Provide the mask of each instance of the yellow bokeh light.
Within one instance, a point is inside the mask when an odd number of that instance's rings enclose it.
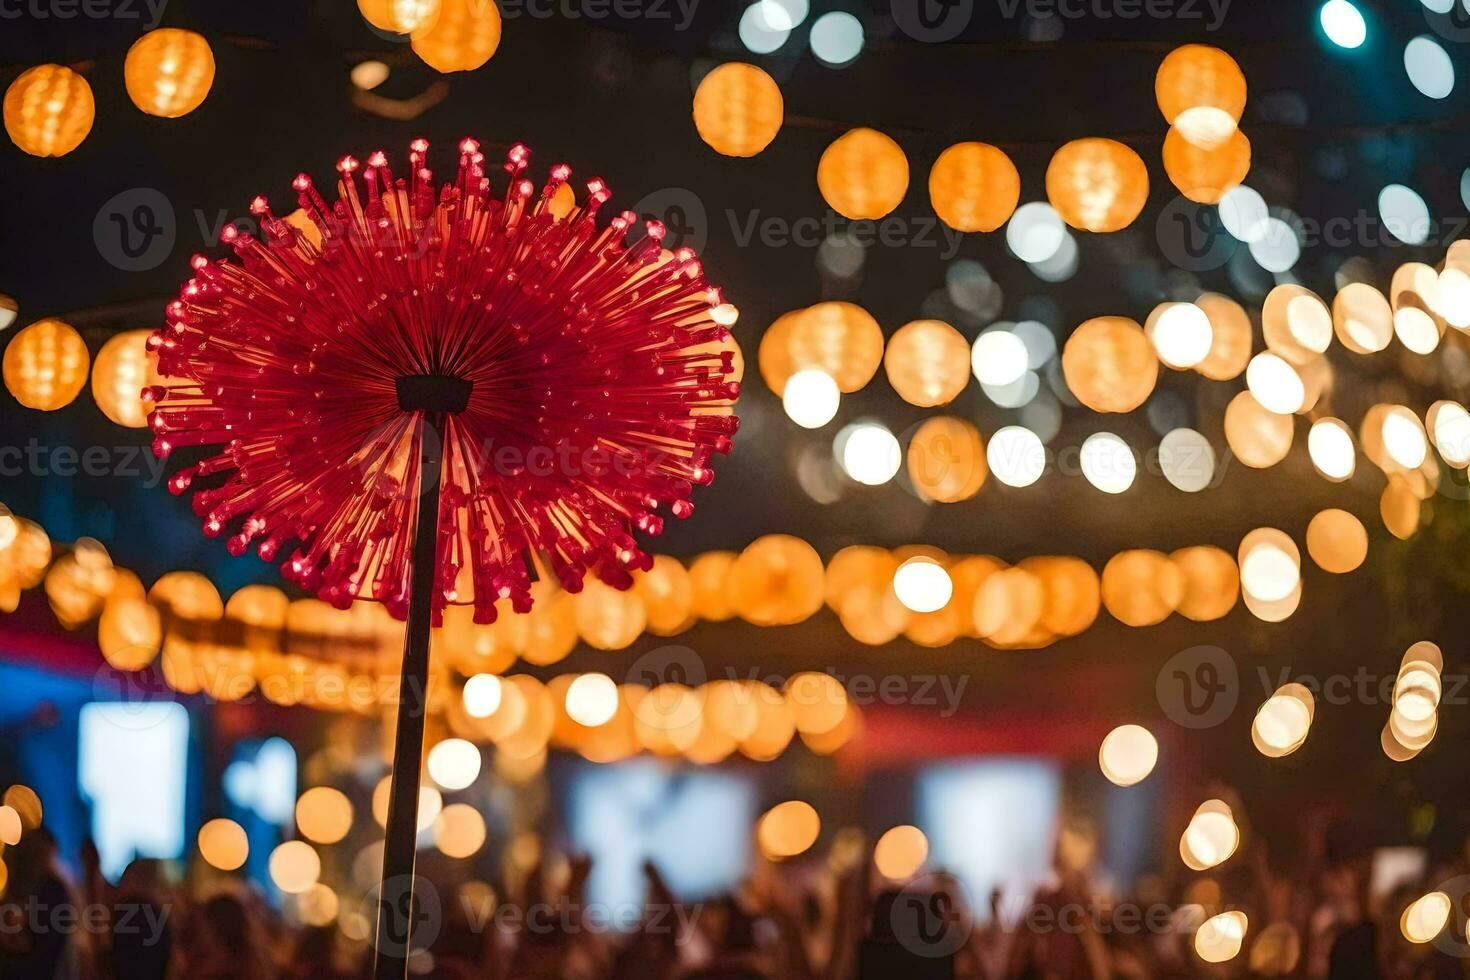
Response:
[[[880,874],[889,880],[900,881],[913,877],[923,866],[928,857],[929,847],[927,838],[919,828],[909,825],[900,825],[890,829],[881,836],[875,846],[873,857],[874,865]]]
[[[74,328],[58,319],[44,319],[28,326],[13,335],[3,355],[3,378],[7,389],[25,407],[45,411],[57,410],[71,403],[85,386],[90,361],[86,344]]]
[[[1102,741],[1099,751],[1099,761],[1100,769],[1108,780],[1119,786],[1125,787],[1134,785],[1144,779],[1153,771],[1158,759],[1158,744],[1152,733],[1142,726],[1134,724],[1126,724],[1113,729]]]
[[[1443,931],[1449,920],[1453,907],[1451,899],[1445,892],[1435,891],[1422,896],[1407,906],[1401,917],[1400,926],[1403,937],[1411,943],[1422,944],[1430,942]]]
[[[481,752],[473,743],[461,738],[448,738],[436,743],[427,755],[426,768],[431,779],[446,790],[462,790],[471,785],[479,775],[482,764]]]
[[[176,119],[197,109],[207,97],[215,77],[215,61],[211,48],[204,37],[192,31],[173,28],[160,28],[146,33],[131,46],[124,62],[124,80],[129,97],[137,107],[147,114]]]
[[[895,209],[907,194],[909,179],[909,165],[903,150],[891,137],[871,128],[855,128],[833,141],[823,153],[818,165],[817,183],[826,203],[844,217],[854,220],[882,218]]]
[[[1291,447],[1294,433],[1293,416],[1269,412],[1248,390],[1238,393],[1227,406],[1224,421],[1226,439],[1230,449],[1241,462],[1253,468],[1265,468],[1275,465],[1285,458]]]
[[[820,833],[821,825],[820,817],[812,806],[804,801],[792,800],[777,805],[762,816],[757,825],[757,843],[762,854],[769,860],[780,860],[797,856],[808,850],[816,841]]]
[[[333,844],[342,840],[352,828],[353,808],[345,794],[335,788],[319,786],[308,789],[299,797],[295,810],[297,825],[303,837],[318,844]]]
[[[7,846],[14,846],[20,843],[23,832],[20,816],[14,808],[8,805],[0,805],[0,844]]]
[[[765,149],[777,135],[783,122],[783,101],[780,87],[769,74],[754,65],[733,62],[721,65],[706,74],[697,87],[693,101],[693,117],[697,131],[704,142],[721,154],[734,157],[751,157]]]
[[[434,824],[434,836],[436,845],[442,853],[451,858],[466,858],[474,855],[483,847],[487,836],[486,824],[480,812],[469,804],[457,803],[444,807]]]
[[[1364,562],[1368,549],[1367,529],[1355,515],[1340,509],[1326,509],[1315,515],[1309,523],[1306,536],[1307,549],[1314,562],[1325,571],[1341,574],[1355,570]]]
[[[607,675],[599,673],[589,673],[576,677],[567,689],[564,701],[564,707],[567,714],[576,723],[585,727],[595,728],[605,724],[616,715],[619,703],[617,684]]]
[[[113,422],[131,428],[144,428],[153,403],[142,395],[143,389],[162,383],[145,348],[151,331],[142,329],[121,333],[109,339],[98,352],[92,367],[91,388],[94,400],[102,412]]]
[[[317,883],[321,873],[321,861],[316,851],[304,841],[287,841],[278,846],[270,855],[268,866],[271,879],[280,890],[288,894],[301,894]]]
[[[1201,959],[1209,963],[1228,962],[1240,953],[1248,925],[1247,915],[1239,911],[1229,911],[1212,917],[1204,922],[1195,934],[1194,949]]]
[[[358,0],[359,11],[368,23],[380,30],[398,34],[409,34],[416,30],[430,26],[438,16],[441,0]]]
[[[34,156],[60,157],[76,149],[91,131],[95,115],[95,105],[91,88],[82,76],[69,68],[54,64],[44,64],[25,71],[12,82],[4,94],[3,117],[6,131],[17,147]]]
[[[243,866],[249,855],[248,837],[242,827],[234,821],[226,818],[218,818],[205,823],[198,833],[197,844],[200,855],[210,866],[223,871],[234,871]]]
[[[11,807],[19,816],[22,827],[28,831],[41,827],[43,820],[43,809],[39,795],[30,787],[23,784],[15,784],[8,788],[3,797],[3,805]]]

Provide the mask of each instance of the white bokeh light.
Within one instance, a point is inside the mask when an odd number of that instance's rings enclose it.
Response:
[[[579,725],[592,728],[603,725],[616,715],[619,701],[617,685],[607,675],[599,673],[588,673],[578,676],[568,687],[565,695],[564,706],[568,716]]]
[[[875,422],[859,422],[842,429],[834,443],[834,453],[845,473],[854,480],[865,485],[876,486],[886,483],[896,475],[902,463],[902,452],[898,439],[884,426]]]
[[[765,0],[760,0],[748,7],[740,19],[738,31],[741,41],[750,52],[757,54],[769,54],[781,48],[790,36],[790,29],[781,27],[771,19],[772,11],[768,9]],[[777,13],[774,18],[778,21],[783,18]]]
[[[804,428],[815,429],[823,427],[835,417],[840,403],[840,391],[835,380],[824,371],[815,368],[798,371],[788,379],[782,398],[784,410],[790,419]]]
[[[1007,245],[1016,256],[1029,264],[1044,263],[1056,255],[1068,236],[1062,219],[1051,205],[1043,202],[1031,202],[1021,206],[1015,211],[1007,225],[1006,232]]]
[[[1241,183],[1227,191],[1218,203],[1218,212],[1222,223],[1230,234],[1239,241],[1249,243],[1259,240],[1267,233],[1266,223],[1270,215],[1264,199],[1257,191]]]
[[[1209,355],[1213,341],[1213,329],[1205,311],[1193,303],[1174,303],[1167,306],[1159,315],[1151,333],[1151,340],[1160,359],[1170,368],[1185,369],[1195,367]]]
[[[1422,245],[1429,239],[1432,226],[1430,212],[1424,200],[1416,191],[1402,184],[1391,184],[1384,187],[1378,196],[1378,206],[1381,218],[1387,230],[1398,240],[1411,245]]]
[[[973,344],[971,361],[973,372],[978,381],[985,385],[1006,386],[1018,381],[1028,369],[1029,357],[1026,343],[1016,334],[1004,329],[993,329],[982,332]]]
[[[1164,476],[1171,485],[1184,492],[1199,492],[1211,486],[1215,473],[1215,454],[1208,440],[1201,432],[1188,428],[1176,428],[1163,437],[1159,451],[1159,463]]]
[[[1103,432],[1090,435],[1083,443],[1080,450],[1080,464],[1084,477],[1096,488],[1110,494],[1122,493],[1131,487],[1136,476],[1137,462],[1132,450],[1122,438],[1112,433]]]
[[[1427,34],[1410,39],[1404,50],[1404,66],[1411,82],[1418,91],[1429,98],[1445,99],[1453,90],[1455,78],[1453,61],[1443,47]]]
[[[1345,49],[1354,49],[1362,45],[1366,39],[1367,29],[1365,20],[1356,6],[1348,0],[1329,0],[1320,8],[1319,20],[1326,35],[1334,44]]]
[[[839,67],[854,61],[861,53],[864,43],[864,31],[861,21],[851,14],[843,11],[834,11],[822,15],[812,25],[809,38],[811,50],[818,59],[829,66]]]
[[[987,447],[987,461],[993,475],[1003,484],[1014,487],[1024,487],[1035,483],[1045,470],[1046,455],[1044,446],[1036,434],[1021,426],[1005,426],[993,434]]]
[[[895,572],[893,582],[894,593],[905,608],[918,613],[932,613],[944,608],[949,602],[953,592],[953,583],[948,573],[940,564],[928,558],[916,557],[904,562]]]

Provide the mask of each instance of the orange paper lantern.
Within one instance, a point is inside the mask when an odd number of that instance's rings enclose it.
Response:
[[[46,157],[62,156],[76,149],[90,132],[94,121],[95,105],[90,87],[82,76],[62,65],[46,64],[29,69],[16,78],[6,90],[3,106],[4,125],[11,139],[20,149],[32,155]]]
[[[909,179],[908,161],[900,146],[889,136],[869,128],[857,128],[849,131],[829,145],[820,159],[817,174],[818,185],[824,199],[835,211],[852,220],[882,218],[899,205],[907,192]]]
[[[1094,232],[1111,232],[1123,229],[1136,219],[1147,201],[1149,187],[1147,169],[1142,159],[1128,146],[1110,139],[1088,138],[1069,142],[1054,154],[1046,172],[1046,188],[1048,200],[1065,221],[1074,228]]]
[[[124,66],[124,80],[129,97],[139,109],[148,114],[168,118],[177,118],[195,110],[207,97],[215,77],[215,61],[210,46],[204,37],[192,31],[164,27],[145,34],[128,50]]]
[[[751,157],[765,149],[778,133],[783,121],[783,100],[779,86],[766,72],[750,64],[732,62],[721,65],[709,72],[700,82],[693,99],[693,119],[701,139],[720,154],[735,157]]]
[[[1020,194],[1020,179],[1016,167],[1007,155],[996,147],[981,142],[965,142],[951,146],[941,153],[931,169],[929,180],[930,199],[935,212],[947,225],[961,232],[991,232],[1005,224],[1017,207]]]

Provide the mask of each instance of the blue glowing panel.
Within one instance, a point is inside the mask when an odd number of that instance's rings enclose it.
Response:
[[[92,828],[104,874],[115,880],[134,857],[173,859],[182,856],[184,849],[185,792],[190,718],[182,705],[172,702],[138,704],[94,702],[81,707],[79,721],[79,787],[92,806]]]
[[[1016,758],[948,764],[927,768],[917,780],[917,814],[931,845],[929,864],[953,872],[968,887],[970,907],[982,918],[988,914],[990,892],[1000,888],[1004,908],[1009,912],[1021,906],[1052,871],[1060,805],[1061,779],[1057,767],[1048,761]]]
[[[756,800],[753,784],[744,776],[707,770],[671,768],[654,760],[640,760],[623,764],[580,767],[570,784],[568,826],[574,847],[593,857],[593,870],[588,885],[588,901],[618,908],[641,904],[646,886],[641,865],[651,860],[680,900],[698,900],[733,888],[746,873],[750,860],[750,829],[755,818]]]

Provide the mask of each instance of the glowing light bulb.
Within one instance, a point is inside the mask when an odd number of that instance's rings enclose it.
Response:
[[[905,562],[896,570],[893,580],[894,592],[901,603],[910,610],[919,613],[932,613],[944,608],[950,600],[953,590],[953,583],[947,571],[938,563],[928,558],[916,557]]]

